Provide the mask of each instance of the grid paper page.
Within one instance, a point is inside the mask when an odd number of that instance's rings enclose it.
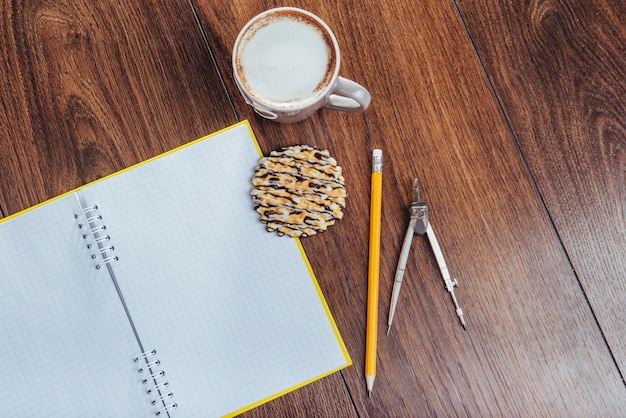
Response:
[[[0,222],[0,398],[0,417],[135,417],[148,416],[152,410],[145,397],[132,360],[139,348],[108,274],[95,269],[74,215],[79,209],[75,197],[69,194]]]
[[[265,232],[250,198],[251,180],[259,155],[248,126],[245,122],[207,139],[80,190],[88,202],[98,195],[102,213],[111,220],[109,230],[120,258],[114,268],[130,311],[146,349],[155,348],[178,407],[174,417],[220,416],[244,409],[347,366],[350,362],[296,241]]]

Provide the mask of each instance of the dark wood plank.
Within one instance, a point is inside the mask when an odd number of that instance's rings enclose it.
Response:
[[[10,214],[224,127],[237,120],[188,2],[179,0],[165,3],[157,2],[117,1],[97,4],[89,1],[67,2],[2,2],[0,13],[0,171],[1,180],[0,205]]]
[[[489,86],[453,3],[398,1],[381,4],[346,4],[309,0],[294,3],[323,17],[335,31],[342,49],[342,74],[362,83],[372,91],[373,103],[366,113],[354,115],[323,110],[306,121],[291,125],[278,125],[255,116],[238,95],[231,76],[230,51],[238,31],[253,15],[278,4],[272,1],[237,1],[226,4],[215,0],[193,0],[239,117],[250,119],[265,152],[293,143],[306,143],[330,150],[344,168],[349,195],[345,217],[330,230],[303,242],[356,365],[342,372],[359,416],[475,416],[618,415],[626,413],[623,383],[532,179]],[[460,281],[459,299],[467,315],[468,331],[464,333],[457,321],[428,245],[418,238],[408,265],[401,303],[391,335],[379,332],[379,370],[373,399],[366,397],[363,370],[366,293],[370,154],[373,147],[382,147],[386,155],[380,319],[385,323],[395,266],[408,217],[412,178],[419,175],[432,211],[432,220],[453,275]],[[324,414],[335,406],[319,398],[304,415]],[[290,401],[279,398],[271,407],[288,415]],[[265,416],[258,409],[245,416]]]
[[[624,378],[626,371],[626,241],[626,56],[623,51],[626,40],[626,3],[606,0],[580,0],[564,2],[493,2],[477,0],[458,0],[459,7],[477,50],[543,198],[577,276]]]
[[[77,3],[5,2],[0,10],[0,206],[9,214],[244,118],[249,118],[265,152],[288,144],[307,143],[329,149],[344,168],[350,196],[345,217],[330,230],[303,242],[356,365],[247,413],[246,416],[551,416],[626,416],[624,385],[571,265],[560,238],[562,225],[555,229],[525,161],[512,137],[452,3],[401,0],[387,4],[344,4],[315,0],[295,2],[325,18],[337,34],[343,53],[343,74],[368,86],[374,98],[371,108],[361,116],[324,111],[296,125],[279,125],[257,118],[238,95],[231,77],[230,51],[238,30],[254,14],[279,4],[273,1],[240,1],[194,0],[204,31],[220,72],[216,72],[188,2],[117,2],[97,5],[84,0]],[[385,323],[394,270],[406,224],[412,178],[417,174],[422,179],[433,222],[451,271],[459,281],[458,297],[467,315],[469,331],[461,331],[427,243],[416,238],[392,335],[379,334],[379,371],[373,400],[366,397],[363,371],[370,152],[373,147],[383,147],[386,156],[381,297],[381,323]],[[566,45],[556,42],[554,53],[568,51]],[[599,188],[593,175],[583,185]]]
[[[354,417],[358,416],[350,399],[341,374],[336,373],[286,394],[277,400],[270,401],[257,407],[250,412],[242,414],[242,416],[277,417],[304,417],[311,416],[323,418]]]

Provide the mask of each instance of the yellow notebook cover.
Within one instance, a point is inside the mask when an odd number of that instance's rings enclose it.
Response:
[[[0,332],[11,342],[0,345],[0,358],[7,359],[0,382],[0,392],[13,394],[3,402],[3,411],[12,416],[27,415],[67,416],[68,405],[73,416],[155,416],[234,416],[352,364],[299,240],[267,233],[252,205],[250,181],[261,152],[247,120],[230,127],[1,220],[0,225],[0,282],[5,290],[0,295]]]

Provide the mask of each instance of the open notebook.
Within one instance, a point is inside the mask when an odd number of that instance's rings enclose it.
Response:
[[[140,417],[144,416],[201,417],[235,415],[350,365],[350,360],[299,241],[266,232],[251,204],[249,183],[261,152],[246,121],[63,195],[0,221],[0,387],[2,416]]]

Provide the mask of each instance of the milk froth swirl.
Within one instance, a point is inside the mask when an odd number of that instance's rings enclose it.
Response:
[[[294,11],[277,14],[271,14],[256,22],[248,31],[240,44],[237,65],[237,72],[245,89],[258,100],[267,105],[286,108],[297,107],[318,97],[329,86],[335,70],[336,60],[332,40],[326,30],[308,16]]]

